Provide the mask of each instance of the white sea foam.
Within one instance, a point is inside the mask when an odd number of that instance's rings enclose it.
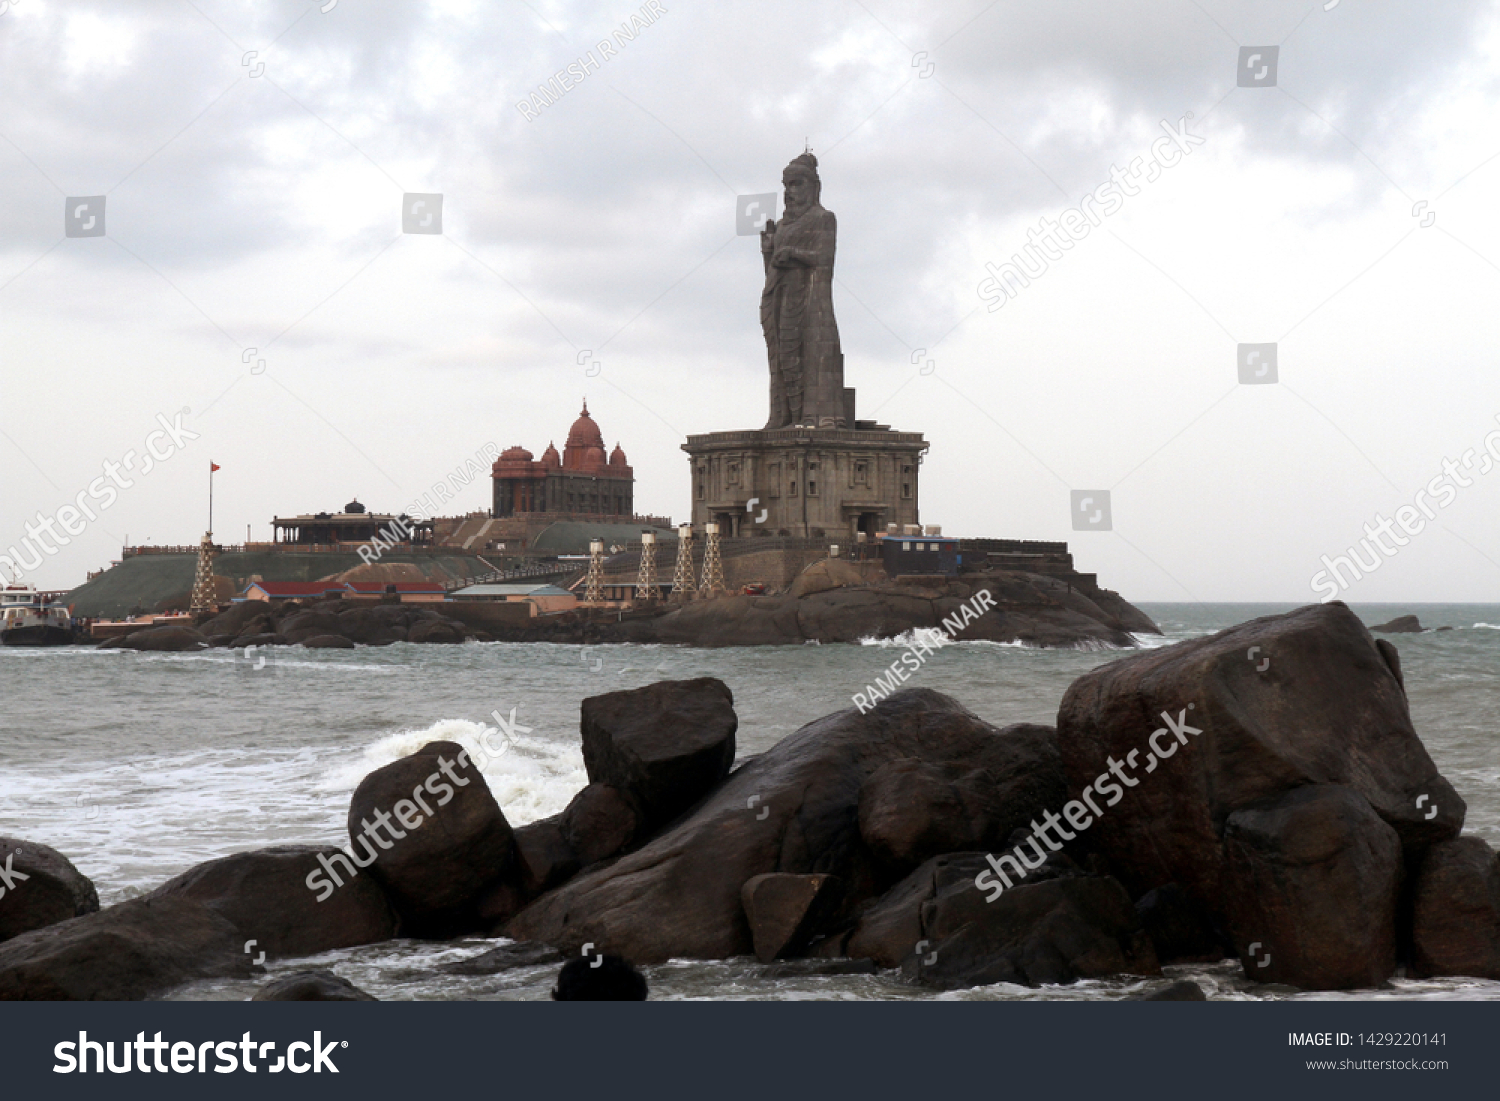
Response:
[[[352,791],[365,776],[376,769],[407,756],[433,741],[453,741],[468,750],[471,760],[482,762],[484,778],[511,825],[521,825],[561,812],[576,793],[589,783],[578,744],[562,745],[521,731],[526,724],[524,716],[517,716],[517,737],[511,742],[493,724],[485,725],[465,719],[443,719],[422,730],[407,729],[382,737],[366,748],[362,754],[333,768],[318,786],[323,791]],[[505,746],[498,756],[489,751]]]
[[[1165,635],[1159,635],[1131,632],[1131,636],[1141,649],[1154,649],[1174,645],[1184,639],[1172,638]]]

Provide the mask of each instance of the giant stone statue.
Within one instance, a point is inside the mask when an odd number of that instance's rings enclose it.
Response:
[[[783,173],[784,199],[782,221],[768,220],[762,230],[761,242],[766,278],[759,311],[770,364],[770,414],[766,429],[800,425],[854,428],[847,418],[843,380],[843,361],[832,301],[832,284],[836,231],[836,217],[819,203],[820,187],[816,157],[807,152],[791,161]]]

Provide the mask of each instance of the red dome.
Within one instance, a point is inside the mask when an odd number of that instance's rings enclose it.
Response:
[[[545,467],[559,467],[561,464],[561,458],[554,444],[550,443],[548,447],[544,452],[540,462]]]
[[[604,471],[607,467],[603,438],[598,426],[590,416],[585,402],[581,413],[570,429],[563,455],[563,468],[570,470]]]
[[[504,451],[492,466],[492,472],[496,474],[514,474],[526,472],[532,466],[533,454],[523,447],[514,446]]]
[[[566,449],[597,447],[602,451],[604,444],[600,429],[589,414],[585,403],[581,413],[570,429],[566,444]]]
[[[628,465],[627,458],[618,442],[610,455],[609,464],[612,467]]]

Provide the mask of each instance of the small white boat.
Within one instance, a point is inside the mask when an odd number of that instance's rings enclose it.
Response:
[[[0,591],[0,644],[11,646],[45,646],[68,645],[76,641],[74,627],[69,607],[60,602],[61,593],[40,592],[28,584],[7,584]]]

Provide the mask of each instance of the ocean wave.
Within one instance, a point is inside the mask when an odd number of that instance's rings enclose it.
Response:
[[[977,642],[985,645],[998,646],[1009,648],[1026,648],[1025,644],[1019,641],[1007,642],[989,642],[985,640],[953,640],[944,630],[937,628],[919,628],[910,629],[899,635],[882,638],[867,636],[858,640],[859,645],[886,648],[905,648],[926,643],[931,649],[951,645],[970,645]]]
[[[291,659],[285,655],[295,647],[264,647],[267,652],[266,667],[278,670],[295,669],[310,669],[323,671],[373,673],[380,675],[389,675],[399,671],[397,667],[388,665],[322,660]],[[170,664],[185,663],[201,663],[245,667],[248,659],[241,655],[244,651],[210,650],[194,652],[139,652],[136,656],[141,662]]]
[[[466,748],[472,760],[483,763],[482,774],[509,822],[515,827],[561,812],[588,781],[580,744],[562,744],[535,736],[527,730],[524,716],[517,716],[514,739],[504,739],[495,726],[464,719],[442,719],[423,729],[404,729],[377,739],[357,759],[344,762],[329,771],[318,785],[324,791],[352,791],[368,773],[411,754],[432,741],[452,741]],[[497,756],[487,747],[503,747]]]
[[[1142,649],[1155,649],[1175,645],[1187,639],[1183,638],[1174,638],[1169,636],[1130,632],[1131,636],[1136,642],[1137,646]]]

